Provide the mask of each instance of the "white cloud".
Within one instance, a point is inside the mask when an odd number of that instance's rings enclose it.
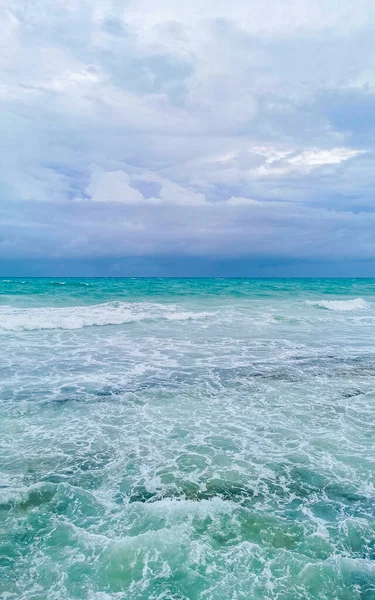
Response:
[[[314,149],[298,153],[298,154],[287,159],[287,162],[293,165],[299,165],[309,167],[316,167],[328,164],[338,164],[364,153],[363,151],[349,148],[333,148],[325,150]]]
[[[255,205],[261,206],[261,202],[257,201],[253,199],[242,197],[238,197],[232,196],[227,202],[228,205],[237,206],[257,206]]]
[[[144,201],[144,198],[138,190],[131,186],[129,176],[123,171],[118,171],[104,172],[101,168],[92,172],[89,185],[86,188],[86,194],[90,196],[93,201],[98,202],[116,202],[128,204],[132,204]]]
[[[197,206],[201,205],[205,203],[205,196],[201,193],[197,193],[185,188],[182,186],[172,182],[164,180],[161,189],[160,194],[160,198],[161,202],[180,205],[186,205]]]
[[[178,184],[162,178],[148,174],[143,175],[143,180],[160,184],[160,192],[159,197],[155,197],[145,198],[141,192],[133,185],[130,176],[122,170],[105,172],[102,168],[97,168],[92,171],[89,183],[85,190],[86,194],[95,202],[111,202],[127,204],[166,204],[192,206],[205,205],[205,198],[204,194],[195,192]],[[142,177],[138,175],[138,180],[142,181]]]

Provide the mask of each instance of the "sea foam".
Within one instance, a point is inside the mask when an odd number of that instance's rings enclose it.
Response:
[[[366,309],[370,306],[368,302],[361,298],[355,298],[357,299],[339,300],[329,300],[309,301],[305,302],[309,305],[318,307],[326,309],[333,311],[349,311]]]
[[[211,313],[194,312],[185,310],[175,305],[164,305],[153,303],[128,303],[115,301],[106,303],[88,306],[54,307],[26,308],[16,308],[8,306],[0,306],[0,331],[4,332],[11,331],[27,331],[51,329],[62,329],[71,330],[94,326],[119,325],[147,320],[163,319],[173,321],[185,321],[208,317]]]

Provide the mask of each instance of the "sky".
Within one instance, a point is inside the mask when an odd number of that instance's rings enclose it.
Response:
[[[34,0],[2,0],[0,14],[0,275],[232,276],[375,276],[375,2],[369,0],[198,0]]]

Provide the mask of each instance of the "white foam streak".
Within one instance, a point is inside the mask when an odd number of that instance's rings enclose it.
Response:
[[[16,308],[7,306],[0,307],[0,331],[6,332],[11,331],[27,331],[51,329],[62,329],[71,330],[94,326],[119,325],[147,320],[163,319],[174,321],[185,321],[208,317],[210,313],[186,311],[175,305],[165,305],[144,302],[140,303],[111,302],[102,304],[87,306],[61,307],[23,308]]]

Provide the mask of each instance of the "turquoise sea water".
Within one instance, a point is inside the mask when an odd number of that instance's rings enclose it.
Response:
[[[375,600],[375,280],[117,279],[0,279],[0,597],[9,600],[124,600],[265,600]]]

